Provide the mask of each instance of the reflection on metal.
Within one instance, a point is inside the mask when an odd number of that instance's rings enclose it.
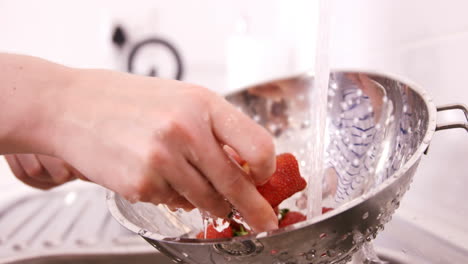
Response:
[[[436,108],[423,90],[399,78],[375,73],[344,71],[331,73],[330,80],[326,146],[326,154],[328,170],[323,184],[325,206],[335,207],[334,210],[318,218],[264,234],[216,240],[198,240],[193,238],[203,228],[199,212],[195,210],[189,213],[168,211],[165,207],[142,203],[131,204],[121,197],[113,193],[108,196],[108,205],[113,216],[123,225],[135,233],[144,228],[147,232],[142,236],[156,244],[175,259],[191,263],[202,263],[209,255],[214,263],[346,263],[366,243],[373,240],[391,218],[408,188],[423,152],[427,148],[436,126]],[[309,105],[314,103],[307,94],[313,92],[313,77],[308,74],[256,85],[227,96],[228,100],[274,135],[277,152],[291,152],[298,157],[302,174],[307,177],[309,172],[305,170],[309,161],[310,135]],[[263,246],[263,250],[255,255],[228,258],[224,253],[214,250],[213,246],[225,248],[243,241],[259,241]],[[287,205],[293,209],[302,209],[294,202]]]
[[[244,257],[256,255],[260,253],[263,249],[264,248],[262,244],[257,240],[245,240],[247,241],[235,242],[237,243],[223,244],[218,244],[214,245],[215,250],[219,253],[222,254],[229,256]]]

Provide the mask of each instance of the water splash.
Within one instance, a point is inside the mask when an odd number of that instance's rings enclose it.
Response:
[[[211,220],[210,214],[207,212],[201,209],[200,208],[200,213],[202,218],[203,226],[203,238],[206,239],[207,237],[207,232],[209,224]]]

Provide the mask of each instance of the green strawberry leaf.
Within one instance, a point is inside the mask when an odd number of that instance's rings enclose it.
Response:
[[[290,210],[287,208],[283,208],[285,209],[281,209],[280,212],[280,219],[281,221]]]
[[[242,236],[247,235],[250,233],[244,229],[246,228],[244,228],[241,224],[240,228],[241,229],[234,232],[234,236]]]

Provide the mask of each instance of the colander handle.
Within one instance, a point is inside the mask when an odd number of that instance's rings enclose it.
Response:
[[[456,128],[460,128],[465,129],[468,133],[468,108],[466,105],[462,104],[451,104],[449,105],[441,106],[437,107],[437,112],[447,111],[448,110],[459,110],[463,111],[466,119],[466,122],[460,122],[441,124],[437,124],[436,129],[436,131],[446,130]]]

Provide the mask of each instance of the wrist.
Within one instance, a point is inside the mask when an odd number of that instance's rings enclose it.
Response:
[[[30,132],[26,136],[29,140],[28,144],[34,153],[39,153],[59,157],[61,156],[57,153],[60,142],[67,142],[62,139],[72,137],[64,132],[67,116],[67,107],[72,90],[79,78],[79,71],[71,68],[60,66],[60,69],[56,69],[55,76],[50,75],[51,79],[46,81],[39,89],[43,90],[37,104],[29,110],[33,111],[29,115],[34,116],[37,122],[32,123],[32,128],[22,128]]]
[[[73,79],[72,69],[32,57],[6,54],[0,54],[0,83],[4,86],[0,88],[1,113],[0,118],[0,154],[15,153],[37,153],[53,155],[54,151],[53,143],[57,117],[60,113],[62,95],[65,87],[70,86]]]

